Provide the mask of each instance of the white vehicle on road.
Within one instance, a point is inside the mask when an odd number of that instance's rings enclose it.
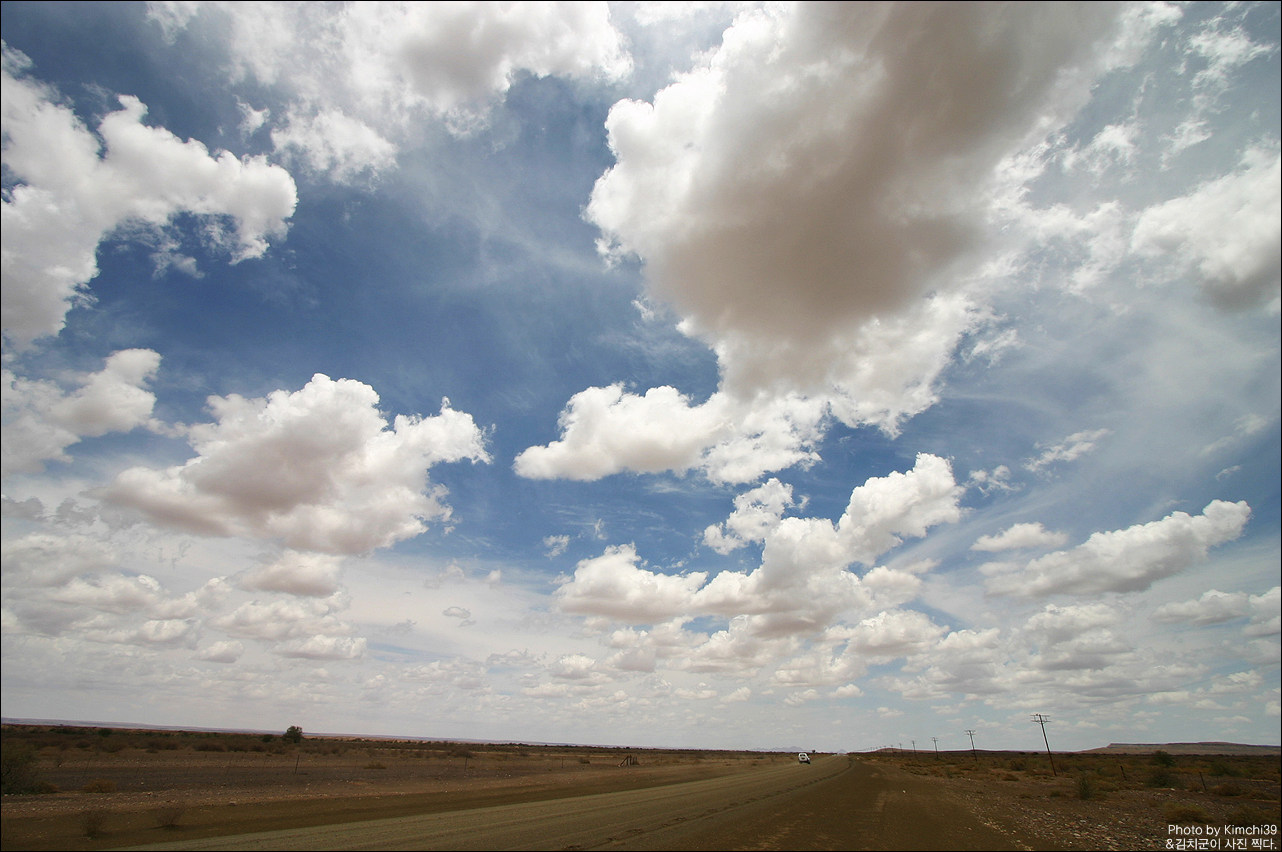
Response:
[[[799,763],[804,764],[810,764],[811,762],[810,756],[807,752],[798,753],[798,759]]]

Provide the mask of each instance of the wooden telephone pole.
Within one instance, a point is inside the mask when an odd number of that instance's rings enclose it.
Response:
[[[1039,713],[1032,714],[1033,720],[1041,726],[1043,735],[1051,765],[1053,775],[1057,775],[1053,759],[1053,755],[1051,752],[1045,730],[1045,724],[1052,720]]]

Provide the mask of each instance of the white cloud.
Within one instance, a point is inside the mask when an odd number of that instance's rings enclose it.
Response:
[[[1282,631],[1282,587],[1276,586],[1261,595],[1252,595],[1248,600],[1250,622],[1246,629],[1246,635],[1259,637],[1276,636]]]
[[[342,566],[341,558],[324,554],[288,551],[272,563],[249,570],[238,579],[244,588],[314,597],[326,597],[339,590],[338,576]]]
[[[234,224],[231,236],[209,228],[205,237],[234,262],[264,254],[270,238],[283,235],[296,203],[295,183],[286,171],[259,158],[238,158],[225,151],[213,155],[197,140],[182,141],[165,129],[142,124],[147,109],[136,97],[120,96],[120,109],[103,117],[95,137],[72,111],[59,103],[55,91],[20,74],[29,63],[25,57],[5,47],[3,80],[4,166],[17,185],[6,191],[3,206],[3,329],[8,345],[23,349],[37,338],[58,334],[70,305],[86,300],[87,284],[98,274],[95,253],[100,242],[122,227],[162,230],[180,213],[230,218]]]
[[[396,146],[367,125],[338,111],[329,110],[313,115],[291,115],[287,124],[271,132],[272,142],[278,151],[287,154],[293,150],[302,152],[308,165],[313,169],[326,174],[336,182],[351,182],[365,173],[375,176],[395,165]]]
[[[688,399],[671,387],[651,388],[643,397],[625,392],[621,384],[582,390],[570,400],[560,418],[563,439],[543,447],[530,447],[516,457],[515,470],[522,476],[534,478],[562,477],[581,480],[595,479],[629,469],[645,473],[673,469],[683,472],[698,463],[701,451],[727,428],[713,405],[691,406]]]
[[[190,427],[187,438],[198,455],[185,464],[161,470],[137,467],[122,472],[105,491],[107,500],[137,509],[159,523],[207,535],[237,535],[280,540],[290,548],[338,554],[357,554],[420,534],[428,521],[449,518],[442,487],[429,485],[426,471],[435,464],[465,459],[488,461],[484,438],[470,416],[443,405],[440,415],[425,418],[396,415],[391,428],[376,407],[379,398],[370,386],[351,380],[333,380],[319,373],[299,392],[275,391],[266,398],[212,397],[208,401],[217,421]]]
[[[725,554],[749,542],[762,541],[780,521],[785,510],[793,505],[792,488],[773,478],[762,485],[736,496],[734,500],[734,511],[723,524],[709,527],[704,532],[704,542],[718,552]]]
[[[1211,547],[1240,537],[1251,511],[1245,502],[1233,503],[1217,500],[1207,505],[1201,515],[1191,516],[1183,512],[1176,512],[1160,520],[1120,530],[1095,533],[1084,543],[1070,550],[1055,552],[1021,565],[1010,565],[992,571],[986,585],[990,594],[1036,596],[1059,593],[1076,594],[1140,591],[1203,560]]]
[[[298,153],[313,168],[342,183],[392,166],[400,145],[413,138],[417,119],[439,117],[457,133],[471,132],[485,123],[488,111],[522,73],[586,80],[620,78],[632,67],[622,39],[611,23],[608,5],[595,3],[496,4],[492,3],[361,3],[332,7],[277,3],[227,3],[203,3],[198,10],[153,6],[148,13],[170,35],[182,28],[200,26],[199,17],[220,18],[228,25],[235,74],[278,89],[289,102],[284,124],[271,130],[277,150]]]
[[[1239,171],[1208,182],[1187,195],[1152,206],[1141,213],[1132,237],[1133,250],[1147,255],[1170,255],[1178,267],[1195,270],[1198,284],[1220,305],[1238,308],[1268,302],[1276,312],[1282,269],[1282,158],[1277,151],[1255,150],[1248,152]]]
[[[805,339],[905,307],[925,293],[934,277],[962,256],[974,234],[972,211],[982,206],[997,163],[1080,105],[1099,60],[1095,50],[1115,23],[1113,9],[1028,6],[999,17],[973,6],[801,4],[743,12],[704,63],[655,96],[654,103],[616,103],[607,124],[617,163],[597,184],[588,212],[615,251],[634,252],[646,260],[655,286],[709,333],[740,329],[768,339]]]
[[[3,470],[5,475],[24,472],[39,472],[47,460],[70,461],[65,449],[85,437],[96,437],[112,432],[126,432],[149,422],[156,397],[144,388],[159,368],[160,356],[151,350],[135,349],[112,353],[100,372],[79,376],[74,381],[80,387],[67,394],[54,382],[23,379],[7,370],[3,371]]]
[[[1000,162],[1068,117],[1087,96],[1093,74],[1122,57],[1108,51],[1116,10],[1098,6],[1075,8],[1033,5],[996,17],[975,6],[802,4],[744,11],[702,63],[656,95],[652,103],[622,101],[614,106],[606,125],[617,162],[597,183],[587,211],[611,251],[642,256],[653,288],[689,318],[694,332],[742,350],[758,344],[792,346],[799,352],[835,336],[849,343],[875,316],[885,321],[916,306],[981,241],[978,229]],[[778,368],[807,383],[815,363]],[[854,365],[872,373],[894,358],[884,355]]]
[[[1061,546],[1068,541],[1065,533],[1047,530],[1041,523],[1018,523],[996,535],[990,536],[982,536],[971,546],[971,550],[986,551],[997,551],[1027,548],[1048,548]]]
[[[1032,471],[1038,471],[1054,463],[1073,461],[1090,452],[1094,451],[1100,439],[1110,434],[1110,430],[1100,429],[1083,431],[1072,434],[1060,442],[1044,448],[1042,453],[1036,458],[1026,462],[1025,467]]]
[[[152,577],[145,575],[130,577],[118,574],[105,574],[87,578],[74,578],[50,595],[52,600],[113,613],[119,613],[144,610],[154,606],[159,599],[162,591],[159,582]]]
[[[1081,166],[1097,175],[1101,174],[1114,164],[1128,165],[1136,153],[1136,141],[1141,129],[1135,124],[1124,125],[1114,124],[1105,127],[1080,151],[1071,151],[1064,155],[1064,165],[1066,169],[1073,169],[1080,161]]]
[[[950,464],[943,458],[920,452],[913,470],[905,473],[896,471],[884,477],[873,478],[853,490],[850,501],[839,522],[839,532],[849,545],[856,560],[869,564],[879,556],[899,544],[905,536],[920,537],[925,535],[928,528],[943,523],[955,523],[961,515],[958,503],[963,489],[955,484]]]
[[[336,616],[334,604],[330,600],[291,598],[264,602],[256,600],[245,602],[231,612],[210,620],[211,625],[234,637],[272,643],[295,642],[301,648],[316,637],[351,637],[353,628]]]
[[[571,538],[567,535],[551,536],[545,536],[542,543],[546,551],[546,555],[550,558],[554,558],[565,552],[569,545]]]
[[[1107,604],[1096,603],[1070,606],[1048,605],[1040,612],[1030,617],[1024,625],[1023,632],[1045,646],[1056,645],[1076,639],[1093,630],[1105,629],[1117,624],[1123,618],[1119,611]]]
[[[1212,26],[1189,39],[1190,52],[1204,59],[1207,64],[1195,77],[1194,84],[1197,88],[1218,88],[1224,86],[1230,73],[1240,66],[1260,56],[1267,55],[1274,47],[1254,43],[1247,34],[1237,28],[1225,30]]]
[[[1163,605],[1156,610],[1153,617],[1156,621],[1174,623],[1186,623],[1194,625],[1204,625],[1224,622],[1246,616],[1248,597],[1245,593],[1227,593],[1212,589],[1203,593],[1198,599],[1180,602],[1174,602]]]
[[[219,613],[228,593],[227,583],[217,577],[182,595],[168,591],[156,577],[146,573],[126,573],[121,566],[137,559],[132,547],[66,517],[49,532],[34,532],[3,540],[5,635],[41,635],[72,640],[80,634],[96,642],[131,645],[189,645],[196,640],[200,617]]]
[[[693,595],[707,577],[705,573],[677,576],[664,575],[638,567],[639,558],[633,545],[608,548],[602,556],[584,560],[577,564],[572,580],[558,589],[556,595],[560,608],[569,613],[604,615],[621,620],[642,623],[654,623],[688,611]]]
[[[118,566],[118,555],[113,549],[94,536],[59,530],[59,534],[36,532],[5,539],[0,543],[1,560],[7,589],[58,586],[75,576],[94,573]]]
[[[675,306],[685,332],[713,345],[722,372],[721,390],[697,407],[668,387],[637,397],[594,387],[573,397],[561,416],[562,440],[518,456],[518,471],[527,476],[593,478],[623,470],[702,469],[716,481],[745,482],[791,465],[816,461],[814,447],[829,416],[852,426],[874,424],[889,434],[937,401],[935,386],[961,339],[990,318],[964,291],[989,209],[1007,175],[1000,164],[1068,118],[1087,96],[1095,73],[1132,58],[1147,23],[1116,19],[1113,8],[1030,5],[996,19],[979,6],[801,4],[745,10],[697,65],[647,102],[618,101],[606,124],[616,163],[596,182],[586,216],[601,229],[603,251],[643,258],[652,294]]]
[[[742,402],[718,391],[702,404],[692,404],[689,398],[668,386],[652,388],[643,395],[632,394],[619,385],[589,388],[574,395],[560,416],[561,439],[544,446],[529,447],[518,455],[513,466],[518,474],[530,478],[561,478],[592,480],[624,471],[651,473],[699,469],[715,482],[749,482],[767,472],[818,459],[811,446],[820,438],[824,405],[793,395]]]
[[[207,646],[198,650],[195,656],[200,660],[219,663],[233,663],[239,660],[244,652],[244,646],[240,641],[219,641],[211,643]]]
[[[845,511],[836,524],[824,518],[785,518],[765,532],[761,566],[750,572],[724,571],[709,579],[706,571],[674,576],[642,568],[634,546],[610,548],[603,556],[579,562],[573,576],[556,592],[562,610],[638,624],[711,615],[729,619],[729,627],[710,636],[690,656],[691,664],[706,670],[733,665],[758,666],[783,650],[794,635],[817,635],[846,614],[901,603],[915,595],[921,583],[909,573],[883,568],[871,569],[863,580],[847,568],[854,562],[868,564],[909,537],[922,537],[930,526],[957,521],[961,489],[955,485],[948,462],[923,453],[912,471],[870,479],[853,490]]]
[[[352,660],[364,656],[368,640],[361,637],[345,637],[322,635],[316,635],[310,637],[291,640],[281,643],[276,649],[279,654],[286,657],[326,660]]]
[[[947,627],[934,624],[929,617],[920,612],[899,610],[883,612],[862,621],[852,631],[846,653],[875,661],[885,661],[922,652],[932,645],[947,631]]]

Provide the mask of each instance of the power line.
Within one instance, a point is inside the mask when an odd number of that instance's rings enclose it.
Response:
[[[971,744],[972,749],[972,753],[974,757],[976,762],[978,762],[977,755],[975,750],[974,739],[975,731],[969,729],[964,732],[969,736]]]
[[[1045,744],[1050,761],[1053,775],[1057,775],[1051,751],[1045,730],[1045,724],[1052,720],[1039,713],[1032,714],[1033,720],[1041,726]]]

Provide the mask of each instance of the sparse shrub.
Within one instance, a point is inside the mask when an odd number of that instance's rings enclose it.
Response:
[[[1157,750],[1152,757],[1152,762],[1156,765],[1162,767],[1172,767],[1175,763],[1175,759],[1167,752],[1163,750]]]
[[[107,779],[93,779],[82,787],[82,792],[91,794],[96,793],[103,794],[116,792],[117,786],[114,781]]]
[[[1213,787],[1210,791],[1216,795],[1225,796],[1238,796],[1243,795],[1244,791],[1236,782],[1226,782]]]
[[[227,749],[223,743],[215,741],[204,741],[197,743],[194,747],[194,751],[205,752],[225,752]]]
[[[1011,760],[1010,760],[1008,765],[1010,770],[1017,772],[1025,771],[1027,765],[1024,759],[1020,758],[1016,758]]]
[[[1211,761],[1209,769],[1209,774],[1221,777],[1238,777],[1240,773],[1236,768],[1223,759],[1216,759]]]
[[[377,761],[373,761],[366,764],[365,768],[375,770],[383,770],[387,768],[385,764]]]
[[[4,795],[34,792],[38,781],[34,765],[36,757],[35,749],[29,743],[6,741],[0,747],[0,790]]]
[[[173,804],[159,807],[153,813],[157,826],[161,828],[172,829],[177,827],[179,822],[185,811],[185,807],[181,805]]]
[[[1168,788],[1176,786],[1176,782],[1174,774],[1164,768],[1157,768],[1150,773],[1147,780],[1147,786],[1155,788]]]
[[[283,740],[296,744],[301,742],[303,738],[303,732],[300,726],[294,725],[290,725],[282,736]]]
[[[1088,773],[1084,772],[1078,775],[1076,787],[1078,798],[1084,800],[1089,800],[1097,797],[1099,793],[1094,777]]]
[[[584,756],[579,758],[578,760],[579,764],[590,765],[591,761],[588,757]]]
[[[1201,807],[1189,804],[1174,804],[1166,807],[1165,814],[1167,824],[1193,824],[1209,822],[1209,817]]]
[[[1279,825],[1279,819],[1276,812],[1272,813],[1260,808],[1242,805],[1236,808],[1226,819],[1226,823],[1237,826],[1264,825]]]
[[[85,837],[92,839],[98,838],[104,833],[104,829],[108,813],[102,810],[89,810],[81,813],[80,818],[80,823]]]

